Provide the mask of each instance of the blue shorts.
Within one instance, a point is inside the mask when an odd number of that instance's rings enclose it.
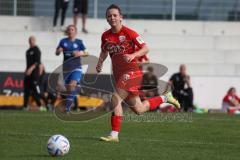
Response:
[[[78,70],[75,70],[69,73],[65,73],[64,75],[64,78],[65,84],[68,84],[73,80],[77,81],[77,84],[81,84],[80,83],[82,76],[82,71]]]

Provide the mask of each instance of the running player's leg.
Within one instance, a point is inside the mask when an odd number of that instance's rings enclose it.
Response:
[[[130,106],[131,109],[137,114],[141,114],[147,111],[157,110],[156,109],[161,105],[159,104],[165,103],[169,103],[173,104],[176,108],[180,108],[180,104],[179,103],[170,93],[167,93],[163,95],[150,98],[147,99],[142,102],[139,96],[129,96],[129,97],[126,101]]]
[[[128,105],[129,104],[131,109],[137,114],[141,114],[146,112],[149,111],[154,110],[159,107],[160,104],[166,102],[167,102],[167,98],[165,96],[161,96],[150,98],[142,102],[139,96],[133,96],[129,97],[126,101]]]
[[[123,100],[124,99],[128,96],[128,92],[122,89],[117,88],[115,92],[113,93],[112,97],[112,101],[113,113],[111,119],[111,121],[112,131],[111,131],[109,136],[105,137],[101,137],[101,140],[106,141],[118,142],[118,135],[120,131],[121,124],[123,113],[122,105],[121,104]]]
[[[130,105],[132,109],[135,113],[139,114],[143,113],[147,111],[156,109],[161,103],[165,102],[165,99],[163,100],[164,97],[158,96],[159,97],[150,98],[142,103],[139,96],[141,91],[139,91],[139,89],[142,83],[143,78],[142,71],[136,71],[134,72],[129,72],[122,75],[120,80],[118,84],[125,87],[127,91],[128,91],[130,95],[129,96],[126,100],[126,102]]]
[[[66,77],[65,82],[67,91],[66,104],[66,110],[68,113],[71,109],[71,105],[72,106],[74,102],[74,98],[76,97],[77,93],[80,90],[77,88],[77,84],[80,83],[81,77],[81,71],[73,71],[71,74]]]
[[[75,80],[71,80],[66,86],[67,91],[66,104],[66,111],[69,112],[70,112],[72,106],[74,102],[74,99],[76,95],[75,90],[77,85],[77,81]]]
[[[124,99],[128,96],[128,92],[124,91],[126,90],[121,89],[117,89],[117,91],[113,93],[112,100],[113,113],[111,119],[112,128],[112,132],[115,132],[118,136],[119,130],[120,132],[120,127],[123,114],[122,103],[123,99]]]
[[[125,80],[125,84],[126,88],[130,95],[126,100],[126,101],[131,107],[134,112],[138,114],[141,114],[145,112],[150,110],[154,110],[159,107],[160,104],[166,102],[167,102],[167,100],[166,96],[162,95],[163,96],[158,96],[150,98],[142,102],[141,101],[139,95],[141,94],[139,90],[140,87],[142,82],[142,74],[140,71],[136,71],[138,72],[128,74],[129,79]],[[125,75],[127,75],[126,73]]]

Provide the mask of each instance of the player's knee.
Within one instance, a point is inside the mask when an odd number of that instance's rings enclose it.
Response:
[[[138,115],[142,115],[144,112],[141,108],[135,107],[133,108],[132,108],[135,114],[136,113]]]
[[[69,85],[68,90],[70,91],[74,91],[75,87],[73,85]]]
[[[114,115],[119,116],[123,116],[123,113],[122,108],[116,107],[113,111]]]
[[[118,93],[113,93],[112,96],[111,100],[114,106],[118,105],[120,103],[120,99],[118,95],[116,94]]]
[[[70,83],[68,87],[70,91],[74,91],[77,85],[77,84],[73,82],[74,83]]]

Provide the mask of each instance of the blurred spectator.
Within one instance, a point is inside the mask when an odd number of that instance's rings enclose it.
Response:
[[[73,22],[76,27],[77,27],[77,21],[80,13],[82,16],[82,32],[84,33],[88,33],[87,29],[86,28],[86,23],[88,8],[88,0],[74,0],[73,8],[73,12],[74,16],[73,17]]]
[[[141,89],[144,93],[145,97],[154,97],[159,95],[158,92],[158,79],[154,73],[154,71],[153,67],[149,66],[148,68],[147,66],[147,71],[148,72],[144,73],[142,83],[142,87]]]
[[[55,110],[54,109],[54,106],[56,101],[60,94],[58,93],[60,92],[53,92],[53,91],[49,89],[48,80],[49,75],[45,75],[47,74],[43,75],[42,76],[41,88],[42,96],[43,98],[48,110],[51,111]]]
[[[61,30],[63,31],[65,30],[64,23],[67,10],[68,6],[69,0],[55,0],[55,10],[53,24],[53,31],[56,31],[57,20],[59,15],[60,9],[61,11]]]
[[[232,112],[234,112],[240,109],[240,99],[237,95],[236,93],[236,89],[233,87],[231,87],[228,91],[224,98],[223,97],[222,107],[222,111],[226,113],[227,111]]]
[[[30,36],[29,39],[29,43],[30,47],[26,52],[26,67],[24,81],[24,100],[23,109],[26,110],[28,109],[28,103],[30,95],[32,95],[38,106],[41,111],[44,111],[45,109],[45,108],[41,106],[40,96],[41,98],[40,91],[39,83],[40,75],[40,67],[39,67],[41,63],[41,54],[40,50],[36,44],[36,39],[34,36]]]
[[[186,68],[187,67],[183,64],[181,64],[179,73],[176,73],[172,75],[169,81],[169,83],[172,87],[173,91],[172,92],[174,97],[178,99],[178,100],[181,105],[181,109],[185,111],[189,111],[193,109],[193,91],[191,86],[190,77],[187,73]]]

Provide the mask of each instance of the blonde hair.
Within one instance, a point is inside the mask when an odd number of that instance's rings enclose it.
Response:
[[[76,31],[77,33],[77,27],[75,25],[71,24],[72,25],[68,25],[65,31],[65,35],[68,35],[68,31],[72,26]]]

